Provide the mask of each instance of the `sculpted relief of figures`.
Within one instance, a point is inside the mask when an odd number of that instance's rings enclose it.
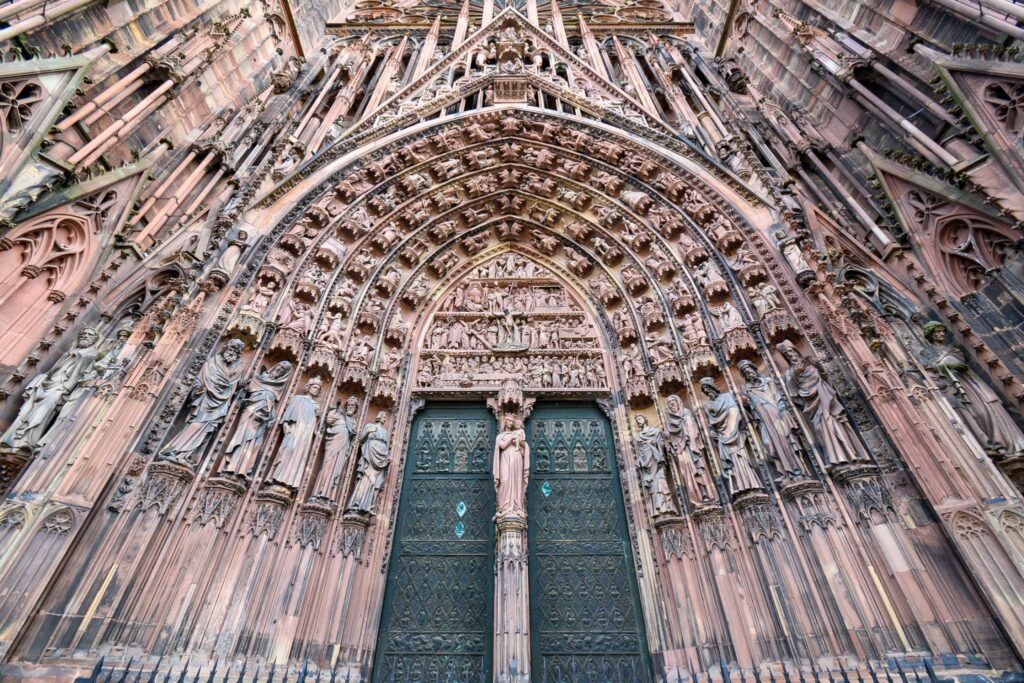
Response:
[[[524,257],[510,252],[473,269],[446,297],[432,319],[420,355],[417,382],[420,387],[469,386],[500,386],[505,379],[523,378],[528,386],[569,389],[599,388],[605,385],[604,365],[596,331],[584,312],[549,271]]]

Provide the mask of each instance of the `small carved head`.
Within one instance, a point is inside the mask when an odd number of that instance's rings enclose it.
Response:
[[[322,388],[322,380],[317,376],[315,376],[309,380],[306,385],[306,393],[310,396],[314,398],[318,397]]]
[[[379,424],[384,424],[389,420],[390,414],[388,410],[381,410],[376,417],[375,422]]]
[[[642,414],[637,414],[634,419],[639,429],[643,429],[646,427],[648,422],[646,417]]]
[[[803,360],[803,356],[798,348],[789,340],[785,340],[778,344],[776,348],[791,365],[799,364]]]
[[[926,340],[934,344],[941,344],[946,341],[947,329],[943,323],[935,321],[932,321],[925,324],[923,328],[923,333]]]
[[[354,396],[350,396],[345,403],[345,414],[349,416],[353,416],[358,411],[359,405],[359,400]]]
[[[748,381],[755,381],[759,376],[758,370],[755,364],[748,359],[743,359],[738,364],[738,368],[742,376]]]
[[[282,360],[271,367],[268,373],[272,378],[277,379],[283,378],[291,372],[292,366],[291,362],[287,360]]]
[[[245,344],[240,339],[232,339],[226,342],[221,352],[221,356],[227,363],[232,364],[236,362],[241,356]]]
[[[666,400],[667,406],[670,412],[677,413],[681,412],[683,406],[680,397],[674,394],[673,394],[668,396]]]
[[[713,399],[719,396],[721,392],[713,379],[709,377],[703,377],[700,381],[700,388],[703,393],[710,398]]]
[[[79,348],[86,348],[95,345],[99,340],[99,335],[95,328],[91,327],[85,327],[78,334],[76,342]]]

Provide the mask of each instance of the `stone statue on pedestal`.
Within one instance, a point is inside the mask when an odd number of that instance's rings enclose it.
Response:
[[[390,435],[385,425],[389,417],[388,411],[384,410],[378,413],[375,422],[368,424],[364,427],[359,440],[360,455],[355,482],[346,509],[353,512],[372,513],[378,493],[383,487],[385,480],[385,472],[390,462]]]
[[[219,353],[207,360],[190,392],[188,399],[189,412],[184,425],[161,450],[158,459],[180,463],[192,468],[196,465],[195,459],[205,446],[209,437],[219,428],[229,409],[231,399],[241,375],[241,355],[244,345],[241,340],[233,339],[224,344]]]
[[[967,364],[963,351],[949,342],[946,327],[939,322],[930,322],[924,326],[924,336],[931,346],[923,359],[932,371],[938,385],[958,415],[986,451],[992,456],[999,459],[1024,455],[1024,434],[1011,417],[998,396]]]
[[[752,466],[739,406],[733,393],[720,391],[712,378],[705,377],[700,380],[700,389],[709,399],[703,406],[708,418],[710,427],[729,492],[734,496],[748,491],[761,489],[762,486]]]
[[[305,393],[294,396],[289,402],[281,421],[284,437],[278,449],[273,467],[267,477],[267,482],[293,489],[299,489],[306,462],[306,457],[314,436],[320,411],[317,401],[321,390],[321,379],[315,377],[306,384]]]
[[[343,407],[339,404],[329,411],[325,420],[326,426],[323,464],[310,496],[332,500],[341,482],[356,433],[355,417],[359,407],[359,400],[353,396],[346,401]]]
[[[275,409],[286,386],[293,366],[289,361],[283,360],[268,369],[261,371],[249,384],[238,424],[224,451],[224,456],[218,473],[250,477],[256,468],[258,455],[267,430],[273,418]]]
[[[23,393],[24,402],[12,424],[0,439],[0,446],[12,450],[23,450],[34,451],[39,448],[42,437],[50,427],[64,403],[81,382],[92,377],[101,339],[95,329],[88,327],[79,332],[75,347],[62,356],[49,371],[39,375],[30,382]]]
[[[691,410],[683,405],[679,397],[671,394],[666,401],[667,418],[666,431],[669,445],[675,456],[691,503],[695,505],[717,500],[717,492],[705,466],[703,441],[695,418]]]
[[[515,415],[506,414],[503,419],[502,431],[497,435],[493,460],[493,470],[496,495],[496,519],[515,517],[525,518],[526,514],[525,506],[526,488],[528,483],[530,466],[530,450],[525,437],[525,432]]]
[[[795,404],[800,408],[810,424],[821,447],[827,467],[869,461],[869,456],[851,426],[845,409],[839,401],[833,387],[826,381],[818,367],[814,363],[803,356],[793,343],[787,340],[780,343],[777,347],[790,366],[785,375],[787,389]]]
[[[642,483],[650,498],[654,516],[678,513],[672,497],[666,474],[665,435],[663,431],[648,424],[646,417],[639,413],[634,419],[639,430],[636,438],[637,454],[637,461]]]
[[[772,460],[782,478],[794,478],[803,475],[805,468],[800,456],[799,427],[786,405],[781,392],[769,378],[760,374],[756,366],[750,360],[741,360],[738,365],[741,374],[746,381],[740,392],[749,407],[756,424],[758,435],[767,456]]]

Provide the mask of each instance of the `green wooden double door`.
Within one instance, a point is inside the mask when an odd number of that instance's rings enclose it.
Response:
[[[496,427],[493,415],[481,404],[430,404],[414,419],[372,676],[375,682],[433,683],[438,682],[483,683],[491,680],[494,589],[494,493],[491,470]],[[609,422],[594,404],[537,404],[525,427],[532,454],[531,476],[527,494],[530,587],[531,675],[532,681],[629,682],[650,680],[650,666]]]

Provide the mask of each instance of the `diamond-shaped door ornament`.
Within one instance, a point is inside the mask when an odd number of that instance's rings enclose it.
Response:
[[[455,524],[454,531],[457,538],[460,539],[464,536],[466,529],[464,522],[460,521]]]
[[[456,505],[455,509],[459,517],[463,517],[467,511],[468,508],[465,502],[460,500]]]
[[[545,480],[541,485],[540,489],[545,497],[549,497],[552,491],[552,487],[549,481]]]

